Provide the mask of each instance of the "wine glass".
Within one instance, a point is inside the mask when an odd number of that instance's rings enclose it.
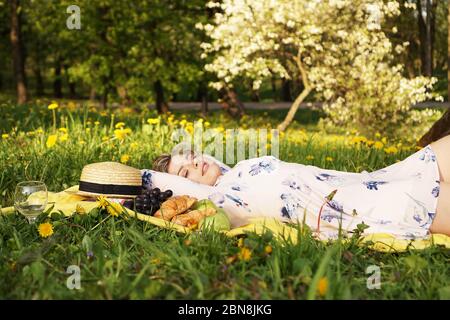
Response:
[[[48,194],[46,185],[42,182],[38,181],[25,181],[19,183],[16,187],[14,197],[14,205],[17,211],[18,211],[27,218],[28,222],[31,224],[35,223],[37,218],[45,209],[47,204],[48,198]]]

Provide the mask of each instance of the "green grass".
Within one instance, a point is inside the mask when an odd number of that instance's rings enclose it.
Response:
[[[185,235],[162,229],[138,220],[108,217],[96,210],[88,215],[76,215],[66,218],[54,213],[49,217],[44,214],[40,218],[40,222],[51,220],[55,234],[45,239],[40,237],[35,225],[29,225],[22,216],[15,214],[0,216],[0,298],[7,299],[237,299],[450,299],[450,250],[440,247],[432,247],[425,250],[391,254],[380,253],[358,245],[356,238],[349,242],[322,243],[313,239],[308,232],[299,234],[300,240],[297,244],[275,241],[269,233],[262,236],[249,234],[242,245],[250,250],[252,256],[248,261],[237,259],[229,263],[241,250],[238,240],[210,231]],[[116,112],[112,122],[110,112],[58,109],[56,113],[56,128],[64,127],[68,128],[68,139],[48,149],[46,142],[49,134],[54,134],[52,113],[43,105],[24,107],[3,104],[0,109],[4,115],[0,121],[7,138],[0,140],[0,182],[1,206],[12,205],[12,193],[17,182],[30,179],[44,180],[51,191],[58,191],[77,183],[81,169],[87,163],[108,160],[119,161],[121,155],[128,154],[130,158],[128,164],[140,168],[149,168],[153,158],[160,153],[169,151],[174,144],[170,139],[171,126],[163,118],[160,126],[148,126],[145,119],[156,116],[146,111],[139,113]],[[343,134],[343,140],[334,140],[332,134],[320,131],[316,124],[321,114],[309,111],[300,111],[294,124],[281,141],[280,158],[286,161],[304,163],[332,169],[349,171],[376,170],[409,156],[415,149],[399,148],[399,152],[390,154],[361,143],[351,144],[345,143],[355,136],[336,129],[336,133]],[[214,127],[234,128],[238,126],[250,128],[273,127],[284,117],[283,112],[255,111],[239,123],[216,111],[206,119]],[[70,290],[65,286],[69,275],[65,272],[70,265],[79,265],[81,273],[81,290]],[[366,284],[369,275],[365,271],[371,264],[381,268],[381,289],[368,290]],[[123,120],[132,131],[124,140],[113,139],[115,123]],[[326,277],[328,284],[325,296],[318,296],[316,288],[319,280]],[[191,112],[186,119],[195,120],[199,116]],[[26,134],[41,127],[43,133]],[[272,253],[264,252],[267,245],[272,247]],[[388,141],[387,146],[396,145],[399,141]],[[175,113],[175,120],[182,116]]]

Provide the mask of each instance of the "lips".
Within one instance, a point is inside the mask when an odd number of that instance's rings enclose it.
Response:
[[[202,175],[204,175],[208,169],[209,167],[208,163],[204,162],[202,166]]]

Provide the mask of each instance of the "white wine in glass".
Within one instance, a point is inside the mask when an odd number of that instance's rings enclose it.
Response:
[[[46,185],[42,182],[38,181],[25,181],[21,182],[16,186],[14,198],[14,205],[17,211],[18,211],[25,216],[30,224],[35,223],[37,218],[45,209],[47,205],[48,198],[48,194]]]

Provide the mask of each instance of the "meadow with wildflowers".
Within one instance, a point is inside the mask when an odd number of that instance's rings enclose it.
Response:
[[[269,233],[259,236],[251,234],[241,238],[229,238],[212,231],[186,235],[163,229],[135,219],[128,219],[115,207],[99,198],[97,208],[90,213],[81,209],[69,218],[55,212],[46,212],[39,217],[36,225],[31,225],[19,214],[0,215],[0,297],[10,299],[299,299],[450,299],[449,250],[436,246],[420,251],[409,250],[403,253],[380,253],[358,244],[357,237],[348,242],[325,243],[314,240],[308,232],[299,232],[300,241],[296,244],[275,241]],[[181,126],[191,133],[199,126],[224,133],[228,129],[275,128],[284,117],[284,111],[250,110],[241,120],[236,120],[219,111],[203,116],[195,112],[158,115],[152,110],[127,108],[104,110],[82,103],[70,101],[49,102],[37,101],[25,107],[8,103],[1,105],[0,176],[1,207],[12,206],[14,185],[23,180],[43,180],[51,191],[60,191],[77,183],[83,165],[100,161],[117,161],[139,168],[150,168],[153,158],[164,152],[169,152],[175,143],[171,138],[172,132]],[[321,111],[300,110],[291,126],[280,135],[279,158],[285,161],[308,164],[330,169],[355,172],[376,170],[403,159],[417,150],[413,136],[388,137],[378,133],[368,137],[351,130],[325,128],[320,125]],[[81,288],[70,290],[67,286],[67,268],[72,265],[80,266]],[[381,289],[369,289],[367,268],[374,265],[381,269]]]

